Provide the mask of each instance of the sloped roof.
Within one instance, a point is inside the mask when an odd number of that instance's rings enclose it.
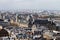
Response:
[[[10,36],[9,35],[9,34],[5,29],[1,29],[0,32],[0,37]]]

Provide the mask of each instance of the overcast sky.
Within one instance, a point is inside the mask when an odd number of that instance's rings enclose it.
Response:
[[[0,0],[0,9],[4,9],[6,10],[13,9],[11,10],[16,9],[38,9],[51,10],[60,10],[60,0]]]

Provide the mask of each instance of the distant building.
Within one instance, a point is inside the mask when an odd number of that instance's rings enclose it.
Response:
[[[36,19],[33,23],[33,25],[37,26],[35,27],[45,26],[50,29],[53,28],[57,28],[53,26],[56,26],[56,24],[50,21],[46,20],[44,20]]]

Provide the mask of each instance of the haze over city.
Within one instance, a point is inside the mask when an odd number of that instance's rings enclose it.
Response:
[[[12,10],[25,9],[32,9],[35,10],[33,9],[44,10],[60,10],[60,0],[0,0],[0,10]]]

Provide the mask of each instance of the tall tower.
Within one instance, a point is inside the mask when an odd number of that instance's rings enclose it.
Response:
[[[18,22],[18,17],[17,19],[18,14],[16,14],[16,22]]]
[[[1,20],[1,16],[0,14],[0,18]]]

